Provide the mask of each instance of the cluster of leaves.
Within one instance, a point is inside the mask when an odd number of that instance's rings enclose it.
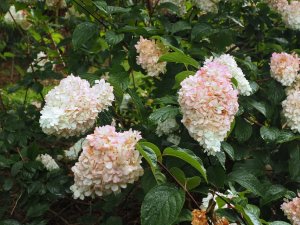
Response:
[[[286,98],[284,88],[270,77],[269,60],[272,52],[300,52],[300,33],[285,28],[279,17],[263,1],[249,0],[220,1],[218,13],[203,14],[189,3],[186,15],[179,17],[179,6],[169,3],[154,5],[147,1],[78,0],[66,1],[69,7],[75,7],[78,16],[63,17],[68,9],[47,9],[44,2],[26,3],[3,0],[0,3],[1,15],[5,14],[12,3],[19,9],[25,9],[32,12],[30,30],[24,31],[16,26],[9,26],[1,21],[0,41],[1,59],[12,63],[12,67],[19,73],[21,79],[7,91],[11,92],[26,91],[24,99],[15,103],[10,100],[10,95],[0,92],[0,203],[0,224],[115,224],[168,225],[190,223],[192,210],[198,207],[208,192],[224,192],[230,188],[238,197],[228,200],[232,207],[225,209],[218,209],[216,213],[240,224],[256,225],[261,224],[284,225],[286,220],[280,208],[284,197],[294,197],[300,186],[300,136],[282,127],[281,102]],[[26,93],[30,89],[34,91],[43,104],[45,89],[70,72],[92,82],[107,74],[108,81],[114,88],[116,101],[109,111],[99,115],[98,125],[110,124],[114,118],[123,130],[131,128],[141,131],[144,139],[137,147],[143,157],[144,175],[138,183],[131,185],[119,195],[82,201],[73,200],[69,188],[73,181],[70,168],[75,162],[59,161],[59,171],[48,172],[35,159],[38,154],[47,153],[58,159],[63,151],[75,143],[76,139],[60,139],[44,135],[39,127],[39,109],[33,106]],[[181,116],[177,100],[177,92],[183,79],[194,74],[206,58],[226,52],[235,56],[255,92],[251,97],[239,97],[240,108],[229,137],[222,144],[222,151],[215,157],[206,155],[198,144],[189,135],[185,127],[181,124],[177,135],[181,137],[180,145],[175,147],[163,137],[158,137],[155,133],[156,125],[170,118],[175,118],[180,125]],[[158,79],[145,76],[146,72],[136,62],[136,44],[140,36],[158,40],[171,50],[159,59],[167,63],[167,72]],[[26,72],[28,66],[40,51],[46,52],[49,58],[57,65],[54,72],[51,65],[46,65],[45,71]],[[125,95],[131,96],[127,109],[121,107]]]

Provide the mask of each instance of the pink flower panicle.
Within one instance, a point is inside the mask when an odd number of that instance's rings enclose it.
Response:
[[[140,39],[135,46],[136,49],[138,54],[137,59],[137,64],[141,66],[144,70],[145,69],[148,75],[154,77],[158,77],[160,73],[164,74],[166,71],[166,62],[158,62],[159,58],[164,54],[164,49],[160,46],[153,40],[144,39],[143,37],[140,37]]]
[[[300,225],[300,198],[300,194],[298,194],[299,197],[295,197],[294,199],[289,202],[285,202],[281,205],[281,209],[282,209],[284,213],[287,217],[292,223],[294,225]]]
[[[200,69],[196,74],[185,79],[181,84],[181,88],[179,91],[179,102],[183,116],[182,122],[186,127],[192,137],[200,143],[208,154],[215,155],[216,152],[220,151],[220,144],[225,138],[230,128],[235,115],[238,110],[238,91],[233,88],[231,81],[232,76],[226,66],[216,62],[210,62]]]
[[[290,86],[296,79],[298,75],[299,69],[299,64],[300,60],[296,54],[290,54],[286,53],[282,52],[284,53],[273,53],[271,59],[270,65],[271,69],[271,76],[283,85],[286,86]]]
[[[74,194],[74,198],[84,199],[85,196],[91,196],[91,197],[107,195],[111,193],[119,193],[123,187],[125,189],[128,183],[134,183],[139,177],[143,175],[143,169],[141,166],[141,157],[139,153],[135,148],[136,144],[141,139],[140,132],[130,130],[123,132],[116,132],[114,127],[110,126],[104,126],[95,128],[94,134],[88,135],[85,142],[83,144],[83,150],[77,163],[72,168],[74,175],[75,184],[70,187]]]

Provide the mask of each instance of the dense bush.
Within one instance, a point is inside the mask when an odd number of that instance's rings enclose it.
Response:
[[[195,225],[216,224],[279,225],[300,224],[300,202],[296,192],[300,187],[300,91],[299,87],[300,21],[300,2],[280,0],[176,0],[39,0],[0,0],[1,89],[0,95],[0,225],[31,224],[104,224],[108,225],[131,224],[154,225],[191,224]]]

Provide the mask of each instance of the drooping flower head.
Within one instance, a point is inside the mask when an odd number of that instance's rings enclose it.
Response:
[[[29,14],[26,10],[22,10],[16,11],[16,9],[14,5],[11,5],[8,12],[6,13],[4,17],[4,21],[8,24],[13,24],[15,23],[19,25],[25,30],[29,29],[31,25],[27,18]]]
[[[136,131],[131,130],[123,132],[116,132],[114,127],[110,126],[103,126],[95,129],[94,134],[87,136],[86,140],[83,144],[83,150],[77,163],[72,168],[75,184],[70,187],[74,194],[74,198],[84,199],[85,195],[87,197],[103,196],[112,193],[119,193],[122,188],[126,188],[127,184],[136,181],[139,177],[143,175],[143,169],[141,166],[141,156],[135,147],[137,143],[141,138],[140,133]]]
[[[289,86],[294,82],[298,75],[299,67],[299,62],[300,62],[298,57],[296,54],[280,53],[273,53],[271,59],[270,65],[271,69],[271,76],[283,85],[285,86]]]
[[[143,37],[140,37],[140,39],[135,46],[136,49],[138,54],[137,59],[137,64],[141,66],[144,70],[145,69],[148,75],[154,77],[158,77],[160,73],[164,74],[166,71],[166,62],[158,62],[159,58],[163,55],[165,50],[160,46],[153,40],[144,39]]]
[[[210,62],[200,69],[196,74],[185,79],[181,84],[181,88],[179,91],[179,102],[183,116],[182,122],[186,127],[192,137],[200,143],[208,154],[215,155],[216,152],[220,151],[220,144],[225,138],[229,130],[234,117],[238,110],[238,94],[237,90],[234,90],[231,81],[232,76],[227,67],[217,62]]]
[[[59,166],[58,165],[52,157],[48,154],[40,154],[36,159],[36,160],[41,162],[48,171],[53,171],[51,170],[59,169]]]
[[[233,78],[237,81],[238,85],[237,87],[240,94],[245,96],[249,96],[251,94],[252,90],[250,85],[243,72],[240,67],[239,68],[235,60],[232,55],[226,54],[224,54],[219,57],[213,59],[213,58],[206,60],[204,64],[206,64],[212,61],[214,61],[224,65],[227,66],[227,67]]]
[[[300,132],[300,90],[291,90],[288,95],[286,99],[282,103],[283,110],[283,114],[286,120],[287,126],[291,128],[294,132]]]
[[[96,81],[96,85],[91,88],[89,82],[80,78],[71,75],[62,80],[58,86],[57,86],[48,93],[45,98],[46,103],[41,112],[40,125],[43,131],[47,134],[53,134],[57,136],[64,137],[76,136],[82,134],[94,126],[99,112],[103,111],[109,107],[114,99],[113,90],[112,86],[104,81],[105,80]]]
[[[300,224],[300,194],[298,194],[299,197],[295,197],[292,201],[288,202],[284,202],[281,206],[281,208],[286,216],[291,221],[293,225],[298,225]]]

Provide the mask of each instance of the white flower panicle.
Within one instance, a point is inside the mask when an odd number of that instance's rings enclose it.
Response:
[[[47,63],[52,63],[48,58],[46,54],[42,51],[37,54],[37,57],[28,68],[27,71],[28,73],[32,73],[34,71],[41,70],[39,71],[43,71],[46,69],[44,68]],[[52,69],[54,68],[53,66]]]
[[[165,50],[160,46],[153,40],[144,39],[143,37],[140,37],[140,39],[135,46],[136,49],[138,54],[137,59],[137,64],[141,66],[144,70],[145,69],[148,75],[154,77],[158,77],[160,73],[164,74],[166,71],[166,67],[167,63],[165,62],[158,62],[159,58],[164,54]]]
[[[64,0],[46,0],[46,5],[51,8],[66,8],[67,6],[66,1]]]
[[[300,30],[300,1],[290,1],[290,2],[286,0],[267,0],[268,3],[270,7],[271,8],[279,13],[282,17],[282,19],[286,26],[294,30]]]
[[[164,121],[157,124],[156,133],[159,137],[163,136],[164,135],[168,135],[172,133],[178,129],[179,127],[178,123],[177,123],[175,118],[169,118]]]
[[[66,159],[70,160],[74,160],[78,159],[79,154],[82,149],[82,146],[85,140],[85,138],[82,138],[78,141],[71,147],[67,150],[64,150],[64,155]]]
[[[192,0],[192,3],[196,5],[196,7],[197,7],[203,11],[207,13],[209,12],[216,13],[218,12],[218,3],[221,1],[219,0]]]
[[[36,159],[36,160],[41,162],[48,171],[52,171],[53,170],[59,169],[59,166],[58,165],[52,157],[48,154],[40,154]]]
[[[228,54],[224,54],[219,57],[207,59],[204,63],[205,64],[209,63],[210,61],[214,61],[224,65],[228,67],[229,71],[230,72],[232,76],[237,82],[238,83],[237,88],[240,94],[244,96],[248,96],[251,95],[252,89],[249,83],[240,67],[239,68],[233,56],[232,56]]]
[[[300,1],[291,1],[290,4],[285,7],[282,13],[282,18],[286,25],[288,27],[294,30],[300,30]]]
[[[14,5],[11,5],[8,12],[6,13],[4,17],[4,21],[8,24],[12,24],[16,23],[22,27],[25,30],[29,29],[31,27],[31,23],[29,22],[27,18],[29,14],[26,10],[22,10],[16,11],[16,9]]]
[[[234,90],[231,81],[232,76],[226,66],[216,62],[210,62],[200,69],[196,74],[185,79],[181,84],[181,88],[179,91],[179,102],[183,116],[182,122],[188,130],[190,135],[203,146],[205,151],[210,155],[214,155],[220,151],[221,143],[227,135],[234,117],[238,110],[238,94],[237,90]]]
[[[53,89],[46,95],[45,100],[46,103],[41,112],[40,125],[43,131],[47,134],[52,134],[61,137],[79,136],[94,126],[99,112],[103,111],[109,107],[114,99],[113,91],[113,87],[111,86],[103,80],[97,81],[95,85],[91,88],[89,82],[80,78],[71,75],[61,80],[60,84]]]
[[[300,90],[292,90],[294,91],[290,91],[286,99],[282,102],[283,112],[283,116],[285,117],[288,128],[289,127],[295,132],[300,132]]]
[[[282,52],[284,53],[273,53],[271,59],[270,65],[271,71],[271,76],[283,85],[286,86],[290,86],[297,78],[300,67],[300,60],[296,54],[290,54],[286,53]]]
[[[83,150],[76,164],[72,168],[75,183],[69,188],[72,190],[74,198],[84,199],[86,197],[104,196],[113,193],[119,193],[123,187],[125,189],[128,183],[133,183],[143,175],[143,169],[141,166],[141,156],[135,147],[137,143],[141,138],[139,132],[130,130],[123,132],[116,132],[114,127],[110,126],[103,126],[95,129],[94,134],[88,135],[83,145]]]
[[[180,144],[181,138],[181,137],[175,134],[171,134],[167,137],[167,141],[177,146],[178,145]]]

